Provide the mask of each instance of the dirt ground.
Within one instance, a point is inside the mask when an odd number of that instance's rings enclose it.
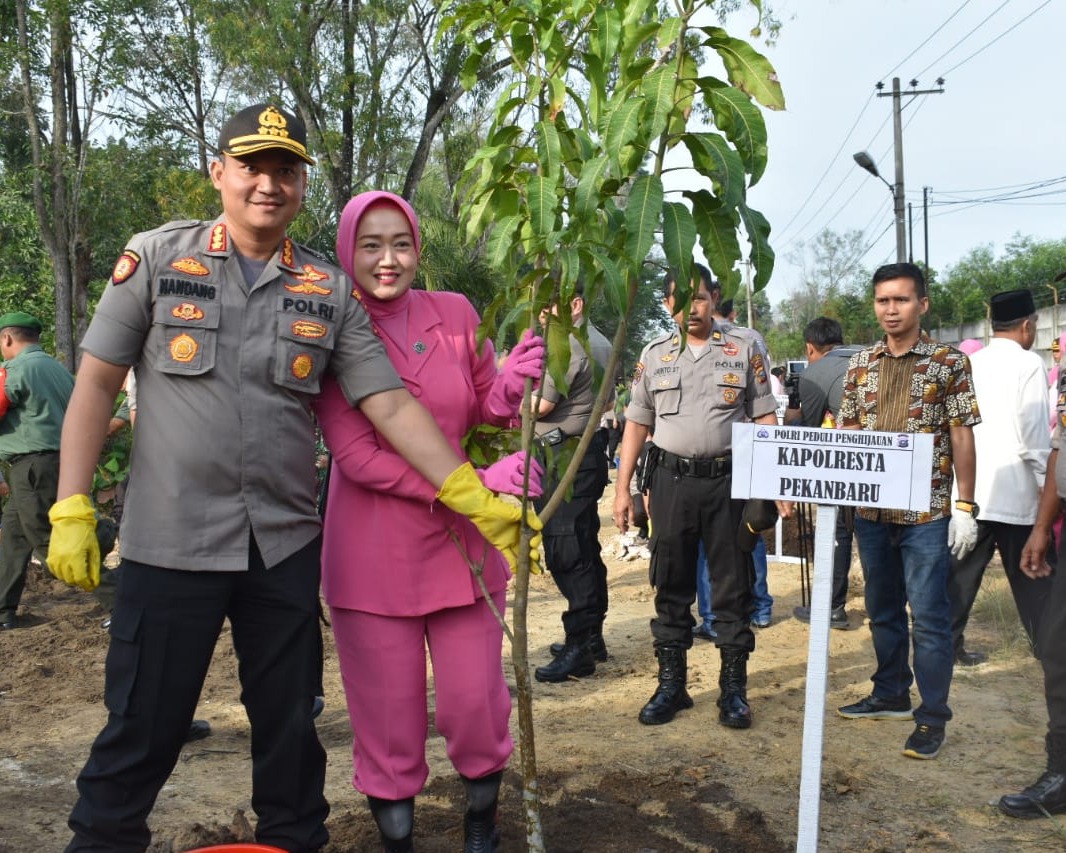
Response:
[[[718,652],[702,640],[689,654],[689,679],[695,707],[664,727],[644,727],[636,715],[654,689],[655,666],[647,623],[653,611],[645,559],[618,559],[610,520],[611,486],[601,506],[610,578],[611,611],[604,631],[611,658],[592,677],[562,685],[535,685],[536,746],[546,848],[553,853],[671,853],[675,851],[787,851],[796,845],[808,627],[791,616],[801,597],[798,566],[771,562],[769,588],[776,599],[772,626],[758,632],[748,685],[756,725],[746,732],[723,728],[716,722]],[[819,845],[823,851],[1066,851],[1066,822],[1013,820],[993,807],[998,797],[1032,782],[1043,768],[1044,712],[1040,667],[1027,652],[1000,568],[991,566],[968,633],[970,647],[990,651],[991,661],[980,667],[956,672],[947,745],[937,760],[923,763],[900,755],[911,723],[843,720],[832,709],[869,693],[873,656],[856,558],[848,607],[852,630],[830,632]],[[104,614],[91,598],[34,572],[24,600],[25,628],[0,635],[0,853],[61,851],[67,839],[66,818],[75,796],[74,780],[105,717],[101,694],[107,635],[99,626]],[[236,663],[227,634],[222,637],[196,715],[212,722],[212,737],[187,745],[152,814],[153,851],[181,851],[205,844],[252,840],[248,725],[237,695]],[[326,709],[319,721],[319,734],[328,751],[329,851],[374,851],[377,836],[362,798],[351,789],[350,733],[332,644],[327,637]],[[417,806],[416,841],[419,851],[461,850],[463,795],[438,734],[430,731],[430,778]],[[532,579],[529,653],[534,665],[547,661],[547,644],[560,638],[560,598],[549,575]],[[503,850],[523,850],[525,842],[517,753],[506,776],[501,801]]]

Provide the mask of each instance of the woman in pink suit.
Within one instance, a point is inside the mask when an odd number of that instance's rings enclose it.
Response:
[[[445,738],[449,757],[463,779],[468,795],[465,829],[466,851],[496,850],[496,802],[503,771],[514,748],[508,726],[511,702],[502,667],[502,628],[484,598],[467,560],[482,564],[485,587],[502,614],[509,575],[508,559],[488,544],[471,522],[436,501],[436,489],[397,454],[360,412],[348,405],[337,384],[325,385],[315,408],[333,461],[323,546],[323,590],[330,611],[354,737],[354,786],[366,795],[387,851],[412,851],[414,799],[429,775],[424,753],[428,727],[425,650],[428,645],[434,673],[436,727]],[[351,199],[342,213],[337,239],[337,259],[351,278],[393,363],[410,392],[433,414],[441,430],[462,457],[461,439],[470,428],[481,423],[504,425],[517,414],[526,376],[541,376],[544,341],[526,334],[498,374],[492,344],[477,345],[478,316],[467,299],[459,294],[411,290],[419,259],[420,239],[416,213],[404,199],[387,192],[366,192]],[[526,457],[518,453],[479,473],[491,490],[520,494]],[[533,462],[530,490],[539,493],[539,466]]]

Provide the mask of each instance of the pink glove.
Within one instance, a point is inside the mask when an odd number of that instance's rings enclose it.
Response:
[[[534,390],[538,387],[540,377],[544,369],[545,346],[543,338],[527,329],[519,342],[510,353],[487,398],[486,405],[489,412],[494,416],[500,418],[513,418],[518,415],[524,391],[524,380],[531,377],[534,381]]]
[[[544,473],[541,464],[524,452],[517,452],[505,457],[487,468],[476,471],[484,486],[493,492],[521,496],[527,459],[532,459],[529,477],[529,498],[539,498],[543,494],[541,482]]]

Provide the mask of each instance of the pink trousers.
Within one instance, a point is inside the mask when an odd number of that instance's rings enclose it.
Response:
[[[433,666],[436,728],[445,739],[448,757],[459,774],[474,779],[504,769],[514,748],[508,725],[511,702],[502,667],[503,630],[482,598],[471,605],[443,610],[417,617],[393,617],[331,607],[332,623],[353,733],[354,787],[366,795],[393,800],[416,796],[429,776],[424,752],[428,728],[426,646]],[[492,596],[501,614],[506,610],[505,589]]]

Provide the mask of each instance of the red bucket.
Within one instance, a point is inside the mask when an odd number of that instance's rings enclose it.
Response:
[[[185,851],[185,853],[286,853],[286,851],[272,846],[250,843],[237,843],[233,844],[227,844],[198,848],[191,850]]]

